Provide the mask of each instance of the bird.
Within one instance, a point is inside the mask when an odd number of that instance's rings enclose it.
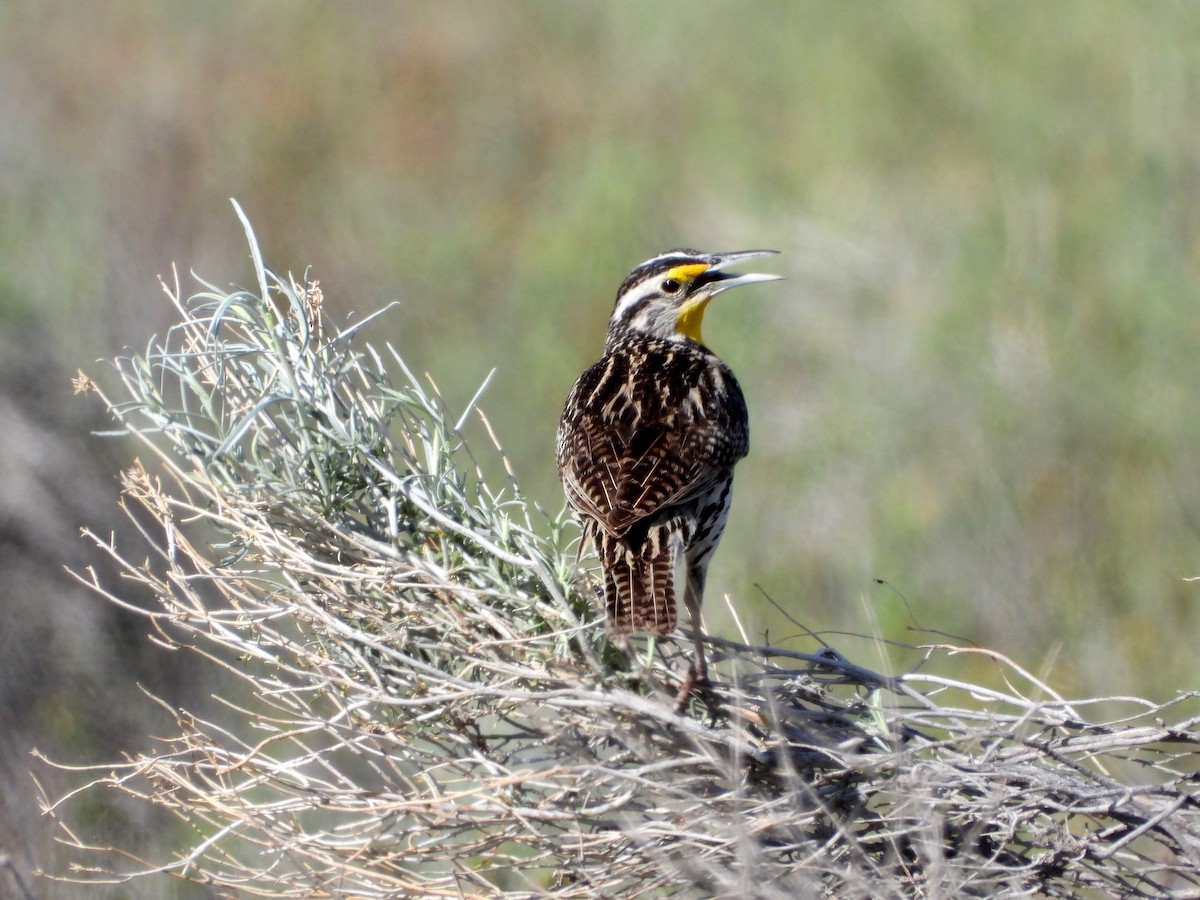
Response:
[[[608,633],[619,637],[642,631],[657,637],[669,636],[677,627],[676,599],[681,575],[695,651],[679,692],[677,710],[682,711],[695,688],[709,686],[699,617],[709,563],[724,530],[730,508],[734,467],[749,450],[749,423],[745,397],[730,367],[703,343],[701,324],[710,300],[731,288],[781,279],[778,274],[732,274],[727,268],[748,259],[777,254],[773,249],[702,254],[692,249],[673,249],[635,266],[618,290],[601,359],[582,373],[568,394],[557,431],[556,460],[565,495],[582,528],[581,551],[589,545],[600,560]]]

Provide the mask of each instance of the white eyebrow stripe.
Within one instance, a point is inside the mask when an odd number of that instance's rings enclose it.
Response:
[[[654,279],[647,279],[634,289],[626,292],[614,310],[612,318],[616,320],[623,320],[631,308],[635,306],[651,294],[657,291],[657,286]]]

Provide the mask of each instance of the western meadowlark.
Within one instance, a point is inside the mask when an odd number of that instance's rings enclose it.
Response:
[[[592,545],[602,564],[607,622],[610,633],[621,635],[639,630],[666,637],[676,628],[676,572],[686,570],[685,601],[689,614],[696,652],[679,695],[680,709],[695,686],[707,683],[699,616],[708,565],[725,525],[730,505],[734,465],[748,452],[748,416],[743,394],[730,368],[701,341],[701,320],[711,298],[732,287],[779,279],[777,275],[728,273],[725,268],[746,259],[774,254],[769,250],[705,254],[681,248],[654,257],[634,268],[619,288],[602,358],[576,381],[566,401],[557,436],[557,462],[566,495],[582,525],[584,543]]]

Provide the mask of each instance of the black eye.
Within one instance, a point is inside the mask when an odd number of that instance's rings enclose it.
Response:
[[[674,293],[682,286],[680,281],[673,279],[667,279],[662,282],[661,287],[662,290],[667,293]]]

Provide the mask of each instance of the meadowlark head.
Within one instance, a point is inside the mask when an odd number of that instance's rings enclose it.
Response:
[[[749,273],[743,274],[729,273],[726,268],[747,259],[777,254],[775,250],[754,250],[705,254],[689,249],[675,249],[656,256],[635,267],[620,286],[610,323],[610,337],[625,330],[633,330],[666,339],[702,343],[701,328],[703,316],[709,302],[720,293],[737,286],[782,279],[780,275]]]

